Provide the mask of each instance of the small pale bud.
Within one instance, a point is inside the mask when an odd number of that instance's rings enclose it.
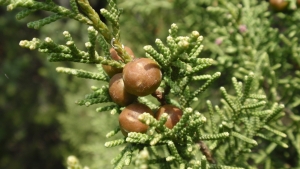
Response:
[[[220,45],[222,44],[223,40],[222,38],[218,38],[215,40],[215,44]]]
[[[65,37],[69,37],[70,35],[71,34],[67,31],[64,31],[63,34]]]
[[[23,40],[19,42],[19,45],[23,47],[24,46],[26,45],[26,42]]]
[[[86,42],[85,45],[88,49],[89,48],[93,45],[89,42]]]
[[[78,164],[79,163],[77,158],[74,156],[70,156],[67,158],[67,162],[68,166],[74,166]]]
[[[241,33],[245,33],[247,30],[247,26],[245,25],[240,25],[239,28],[239,32]]]
[[[35,46],[34,45],[30,45],[29,48],[30,50],[34,50],[35,48]]]
[[[45,42],[49,42],[47,43],[52,42],[52,39],[50,37],[46,37],[45,40]]]
[[[201,36],[200,35],[198,31],[193,31],[192,34],[192,36],[197,37]]]

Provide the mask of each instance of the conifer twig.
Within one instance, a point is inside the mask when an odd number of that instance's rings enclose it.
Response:
[[[213,156],[211,152],[207,146],[203,141],[199,141],[198,144],[200,146],[200,150],[206,158],[208,162],[212,164],[216,164],[217,163],[213,157]]]

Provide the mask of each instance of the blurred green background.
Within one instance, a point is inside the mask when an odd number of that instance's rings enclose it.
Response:
[[[73,104],[76,100],[91,92],[90,86],[102,86],[96,81],[76,78],[55,72],[55,68],[59,66],[78,68],[97,72],[95,65],[91,65],[67,63],[49,63],[45,55],[19,47],[19,41],[26,39],[51,37],[58,43],[65,43],[61,37],[63,30],[68,30],[76,43],[82,50],[87,39],[86,26],[71,20],[62,19],[44,27],[40,30],[35,30],[25,27],[28,22],[47,16],[47,12],[38,12],[20,21],[15,20],[16,10],[8,13],[4,7],[0,7],[0,143],[0,168],[13,169],[58,169],[66,167],[66,158],[70,155],[76,155],[80,160],[83,166],[87,165],[92,168],[102,168],[110,166],[110,161],[119,151],[120,147],[106,149],[103,145],[108,139],[104,137],[107,132],[113,130],[118,123],[117,115],[100,114],[95,111],[97,106],[83,107]],[[143,46],[154,44],[156,37],[164,41],[168,34],[169,25],[176,22],[180,28],[180,34],[185,35],[194,30],[198,31],[205,37],[202,56],[213,58],[222,64],[214,69],[220,71],[223,75],[208,92],[204,93],[201,97],[206,100],[207,96],[214,101],[218,100],[220,95],[216,91],[221,86],[229,87],[232,76],[241,77],[249,72],[238,69],[237,65],[244,63],[244,60],[256,62],[252,58],[240,57],[240,47],[234,36],[241,32],[233,25],[229,25],[230,19],[223,15],[221,11],[214,12],[210,7],[223,6],[216,0],[191,1],[181,0],[133,0],[129,1],[119,0],[119,5],[124,11],[120,22],[122,34],[122,42],[133,49],[136,56],[143,57]],[[300,167],[299,154],[294,148],[292,136],[300,137],[299,115],[300,99],[298,95],[300,82],[295,78],[299,69],[299,58],[293,57],[294,47],[299,54],[300,18],[299,9],[280,12],[272,10],[266,1],[249,0],[253,12],[257,14],[252,18],[242,17],[240,25],[246,24],[249,32],[249,38],[255,49],[267,52],[271,57],[270,61],[274,67],[278,62],[284,66],[276,70],[278,88],[273,92],[266,93],[270,100],[286,104],[287,115],[285,119],[288,128],[281,129],[291,132],[288,136],[290,148],[286,149],[278,148],[270,154],[265,155],[275,160],[276,165],[285,168]],[[104,1],[92,0],[91,4],[97,12],[106,5]],[[284,40],[279,38],[279,32],[290,39],[297,38],[290,47]],[[245,1],[233,0],[228,4],[233,10],[238,10],[238,4]],[[269,84],[274,86],[275,81],[266,81],[261,84],[266,91],[270,91]],[[266,32],[266,38],[257,40],[256,33]],[[261,70],[257,72],[268,77],[271,73],[265,70]],[[56,1],[64,6],[68,7],[68,0]],[[279,29],[269,35],[270,27]],[[274,50],[270,51],[268,46],[275,44]],[[217,44],[217,39],[221,40],[221,45]],[[203,106],[204,102],[198,104],[199,108]],[[123,136],[119,133],[115,138]]]
[[[18,169],[25,168],[63,168],[64,158],[70,147],[67,143],[62,141],[61,134],[61,126],[58,121],[57,115],[66,112],[65,98],[60,82],[67,79],[57,77],[55,70],[55,64],[50,64],[46,61],[45,56],[41,56],[37,51],[29,51],[18,46],[20,40],[29,39],[40,36],[40,31],[29,29],[26,26],[26,20],[20,22],[16,21],[15,16],[16,12],[6,12],[5,8],[1,6],[0,11],[0,83],[1,88],[0,105],[0,168]]]
[[[22,40],[29,40],[35,37],[43,39],[46,37],[52,37],[59,42],[63,42],[60,35],[64,30],[68,30],[78,44],[77,45],[83,47],[84,39],[87,39],[85,32],[87,27],[79,24],[71,20],[61,20],[45,27],[40,30],[35,30],[27,28],[26,24],[30,21],[41,18],[41,16],[47,16],[46,12],[39,11],[23,20],[19,21],[14,18],[19,9],[8,13],[5,7],[0,6],[0,92],[1,90],[0,101],[0,168],[15,169],[54,169],[66,168],[66,160],[67,156],[78,153],[78,147],[73,145],[83,144],[86,138],[82,135],[81,139],[72,142],[68,141],[68,137],[63,138],[64,129],[59,121],[67,116],[68,120],[74,117],[73,122],[80,115],[86,116],[87,111],[94,111],[93,107],[90,109],[82,108],[74,103],[76,99],[81,98],[85,93],[89,91],[91,85],[96,85],[98,82],[79,79],[73,79],[73,77],[59,74],[54,69],[59,66],[72,67],[78,67],[95,71],[96,69],[94,65],[77,65],[70,63],[49,63],[44,55],[37,52],[21,48],[18,43]],[[96,1],[92,3],[95,8],[102,8],[106,5],[106,1],[98,2]],[[80,122],[80,125],[74,124],[80,128],[90,125],[88,120],[86,126]],[[74,134],[81,134],[72,126],[69,132],[74,131]],[[62,5],[68,6],[68,1],[57,1]]]

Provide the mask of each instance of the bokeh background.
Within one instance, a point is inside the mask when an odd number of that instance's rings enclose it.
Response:
[[[86,165],[92,168],[104,168],[110,165],[110,160],[117,154],[120,147],[106,149],[103,143],[108,140],[104,135],[118,125],[117,117],[109,114],[100,114],[95,111],[97,106],[83,107],[73,104],[91,91],[90,86],[100,86],[99,82],[91,80],[73,78],[72,76],[56,73],[55,68],[59,66],[78,68],[97,72],[95,65],[91,65],[67,63],[48,63],[46,55],[19,47],[19,41],[26,39],[52,37],[57,43],[64,43],[61,35],[64,30],[69,30],[77,45],[83,49],[84,44],[87,40],[86,25],[81,25],[75,21],[64,19],[45,26],[40,30],[34,30],[26,27],[26,23],[48,15],[47,12],[39,11],[19,22],[15,18],[18,9],[8,13],[4,7],[0,7],[0,146],[0,168],[11,169],[59,169],[66,168],[66,158],[70,155],[75,155],[79,158],[82,165]],[[287,141],[290,146],[288,149],[278,148],[265,156],[266,161],[271,159],[275,161],[272,167],[289,168],[300,168],[300,159],[296,139],[300,140],[299,112],[300,98],[298,94],[300,81],[299,80],[299,58],[300,18],[299,8],[291,5],[282,11],[275,10],[267,1],[252,0],[248,1],[254,13],[260,13],[250,18],[242,18],[237,26],[230,24],[230,15],[223,15],[222,11],[214,11],[214,7],[224,8],[225,5],[217,0],[190,1],[182,0],[118,0],[119,5],[123,10],[120,22],[122,33],[122,42],[133,49],[136,56],[143,57],[143,45],[153,45],[156,38],[164,40],[167,36],[169,27],[172,23],[177,23],[180,28],[180,34],[185,35],[194,30],[199,31],[205,38],[202,56],[214,58],[222,65],[214,69],[223,72],[223,77],[207,92],[200,97],[219,100],[219,93],[215,91],[221,86],[230,86],[231,76],[242,77],[248,70],[238,70],[238,64],[245,61],[237,58],[240,44],[232,37],[244,30],[255,33],[249,37],[257,47],[257,51],[264,50],[274,58],[270,61],[274,67],[277,63],[286,65],[276,71],[278,88],[276,90],[278,97],[270,92],[268,96],[272,100],[286,104],[286,114],[285,120],[286,126],[283,130],[290,133]],[[239,10],[240,5],[248,2],[241,0],[233,0],[226,6],[233,10]],[[106,6],[106,1],[90,0],[92,5],[96,11]],[[273,33],[269,35],[261,34],[264,38],[258,40],[255,34],[261,32]],[[55,1],[62,6],[68,7],[68,0]],[[280,38],[280,34],[285,35],[291,44],[285,43],[286,39]],[[270,50],[265,46],[275,44],[274,51]],[[268,91],[271,87],[266,84],[263,88]],[[263,168],[265,161],[257,161],[263,165],[257,167]],[[268,76],[269,74],[262,69],[261,73]],[[278,31],[269,31],[270,27]],[[201,107],[201,102],[197,106]]]

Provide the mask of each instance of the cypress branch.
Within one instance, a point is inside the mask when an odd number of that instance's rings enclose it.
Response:
[[[231,135],[246,142],[254,145],[258,145],[258,143],[254,140],[250,138],[248,138],[248,137],[236,132],[232,132]]]
[[[96,73],[91,72],[79,69],[74,69],[61,67],[57,67],[56,70],[58,72],[72,75],[82,78],[93,79],[95,80],[106,81],[108,80],[107,77],[102,74]]]

